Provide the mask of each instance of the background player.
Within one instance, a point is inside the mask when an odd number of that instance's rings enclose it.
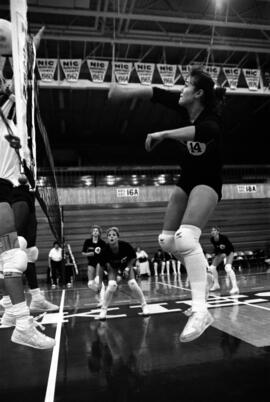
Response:
[[[118,286],[117,283],[117,276],[120,275],[128,280],[128,286],[138,298],[142,307],[143,315],[148,315],[148,307],[144,295],[135,278],[134,268],[136,257],[136,253],[132,246],[127,242],[119,240],[119,229],[116,227],[112,227],[107,230],[107,239],[108,243],[105,248],[102,257],[106,268],[108,272],[108,285],[105,292],[100,314],[99,319],[104,320],[107,314],[107,310],[116,291]]]
[[[238,294],[239,290],[236,279],[236,276],[232,266],[234,255],[234,248],[228,237],[220,233],[220,230],[216,227],[212,227],[210,240],[214,247],[214,251],[215,255],[213,259],[212,263],[209,269],[212,273],[214,277],[214,283],[210,291],[215,291],[220,289],[220,285],[219,285],[217,268],[221,262],[225,261],[225,270],[230,280],[232,286],[229,294]]]

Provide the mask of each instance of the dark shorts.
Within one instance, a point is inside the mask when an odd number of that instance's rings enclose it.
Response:
[[[0,201],[1,203],[5,202],[11,204],[12,198],[12,191],[13,187],[12,183],[7,180],[3,179],[0,179]]]
[[[220,201],[222,197],[222,182],[221,178],[217,177],[217,178],[213,177],[209,178],[194,178],[181,176],[176,185],[185,191],[187,195],[189,195],[194,187],[198,186],[199,185],[206,185],[210,187],[217,193],[218,197],[218,201]]]

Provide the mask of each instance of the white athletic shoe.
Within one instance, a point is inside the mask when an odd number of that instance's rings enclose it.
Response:
[[[16,318],[14,314],[6,310],[5,310],[1,320],[1,326],[8,327],[10,327],[15,326],[16,322]]]
[[[72,284],[71,283],[67,283],[67,288],[71,288],[72,286]]]
[[[231,296],[232,295],[239,294],[239,290],[238,286],[233,286],[231,290],[230,291]]]
[[[214,283],[212,287],[210,288],[210,292],[211,292],[215,291],[220,290],[220,285],[218,283]]]
[[[39,300],[32,300],[30,304],[30,311],[37,312],[50,312],[57,311],[59,310],[59,306],[54,304],[50,302],[44,298],[43,298]]]
[[[29,324],[26,329],[22,330],[15,327],[15,328],[12,334],[11,341],[18,344],[38,349],[52,349],[55,345],[55,340],[47,336],[36,329],[37,325],[44,329],[44,327],[30,316],[29,319]]]
[[[105,320],[107,315],[107,308],[101,308],[100,313],[98,317],[99,320]]]
[[[151,313],[149,313],[149,309],[147,304],[144,304],[140,307],[142,307],[142,314],[143,316],[147,316]]]
[[[192,313],[185,327],[180,336],[180,342],[188,342],[192,341],[196,339],[212,324],[214,320],[211,314],[207,311],[203,312],[192,312]]]

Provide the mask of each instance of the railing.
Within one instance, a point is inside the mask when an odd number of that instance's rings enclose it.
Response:
[[[165,166],[121,167],[109,166],[107,167],[57,167],[55,171],[58,187],[77,187],[118,186],[148,186],[153,185],[157,186],[164,185],[172,185],[176,183],[181,174],[181,169],[177,166]],[[224,167],[224,183],[228,184],[239,183],[265,183],[270,182],[270,165],[228,165]],[[38,186],[46,185],[47,179],[52,173],[43,167],[38,170]]]

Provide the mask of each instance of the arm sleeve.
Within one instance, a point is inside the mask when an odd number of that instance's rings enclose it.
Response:
[[[152,103],[159,103],[171,109],[181,112],[186,119],[188,119],[188,115],[186,109],[178,105],[180,93],[178,92],[171,91],[156,87],[153,87],[153,95],[151,99]]]
[[[217,122],[213,120],[208,120],[195,124],[195,134],[194,141],[204,142],[208,142],[216,138],[219,138],[220,134],[220,128]]]

